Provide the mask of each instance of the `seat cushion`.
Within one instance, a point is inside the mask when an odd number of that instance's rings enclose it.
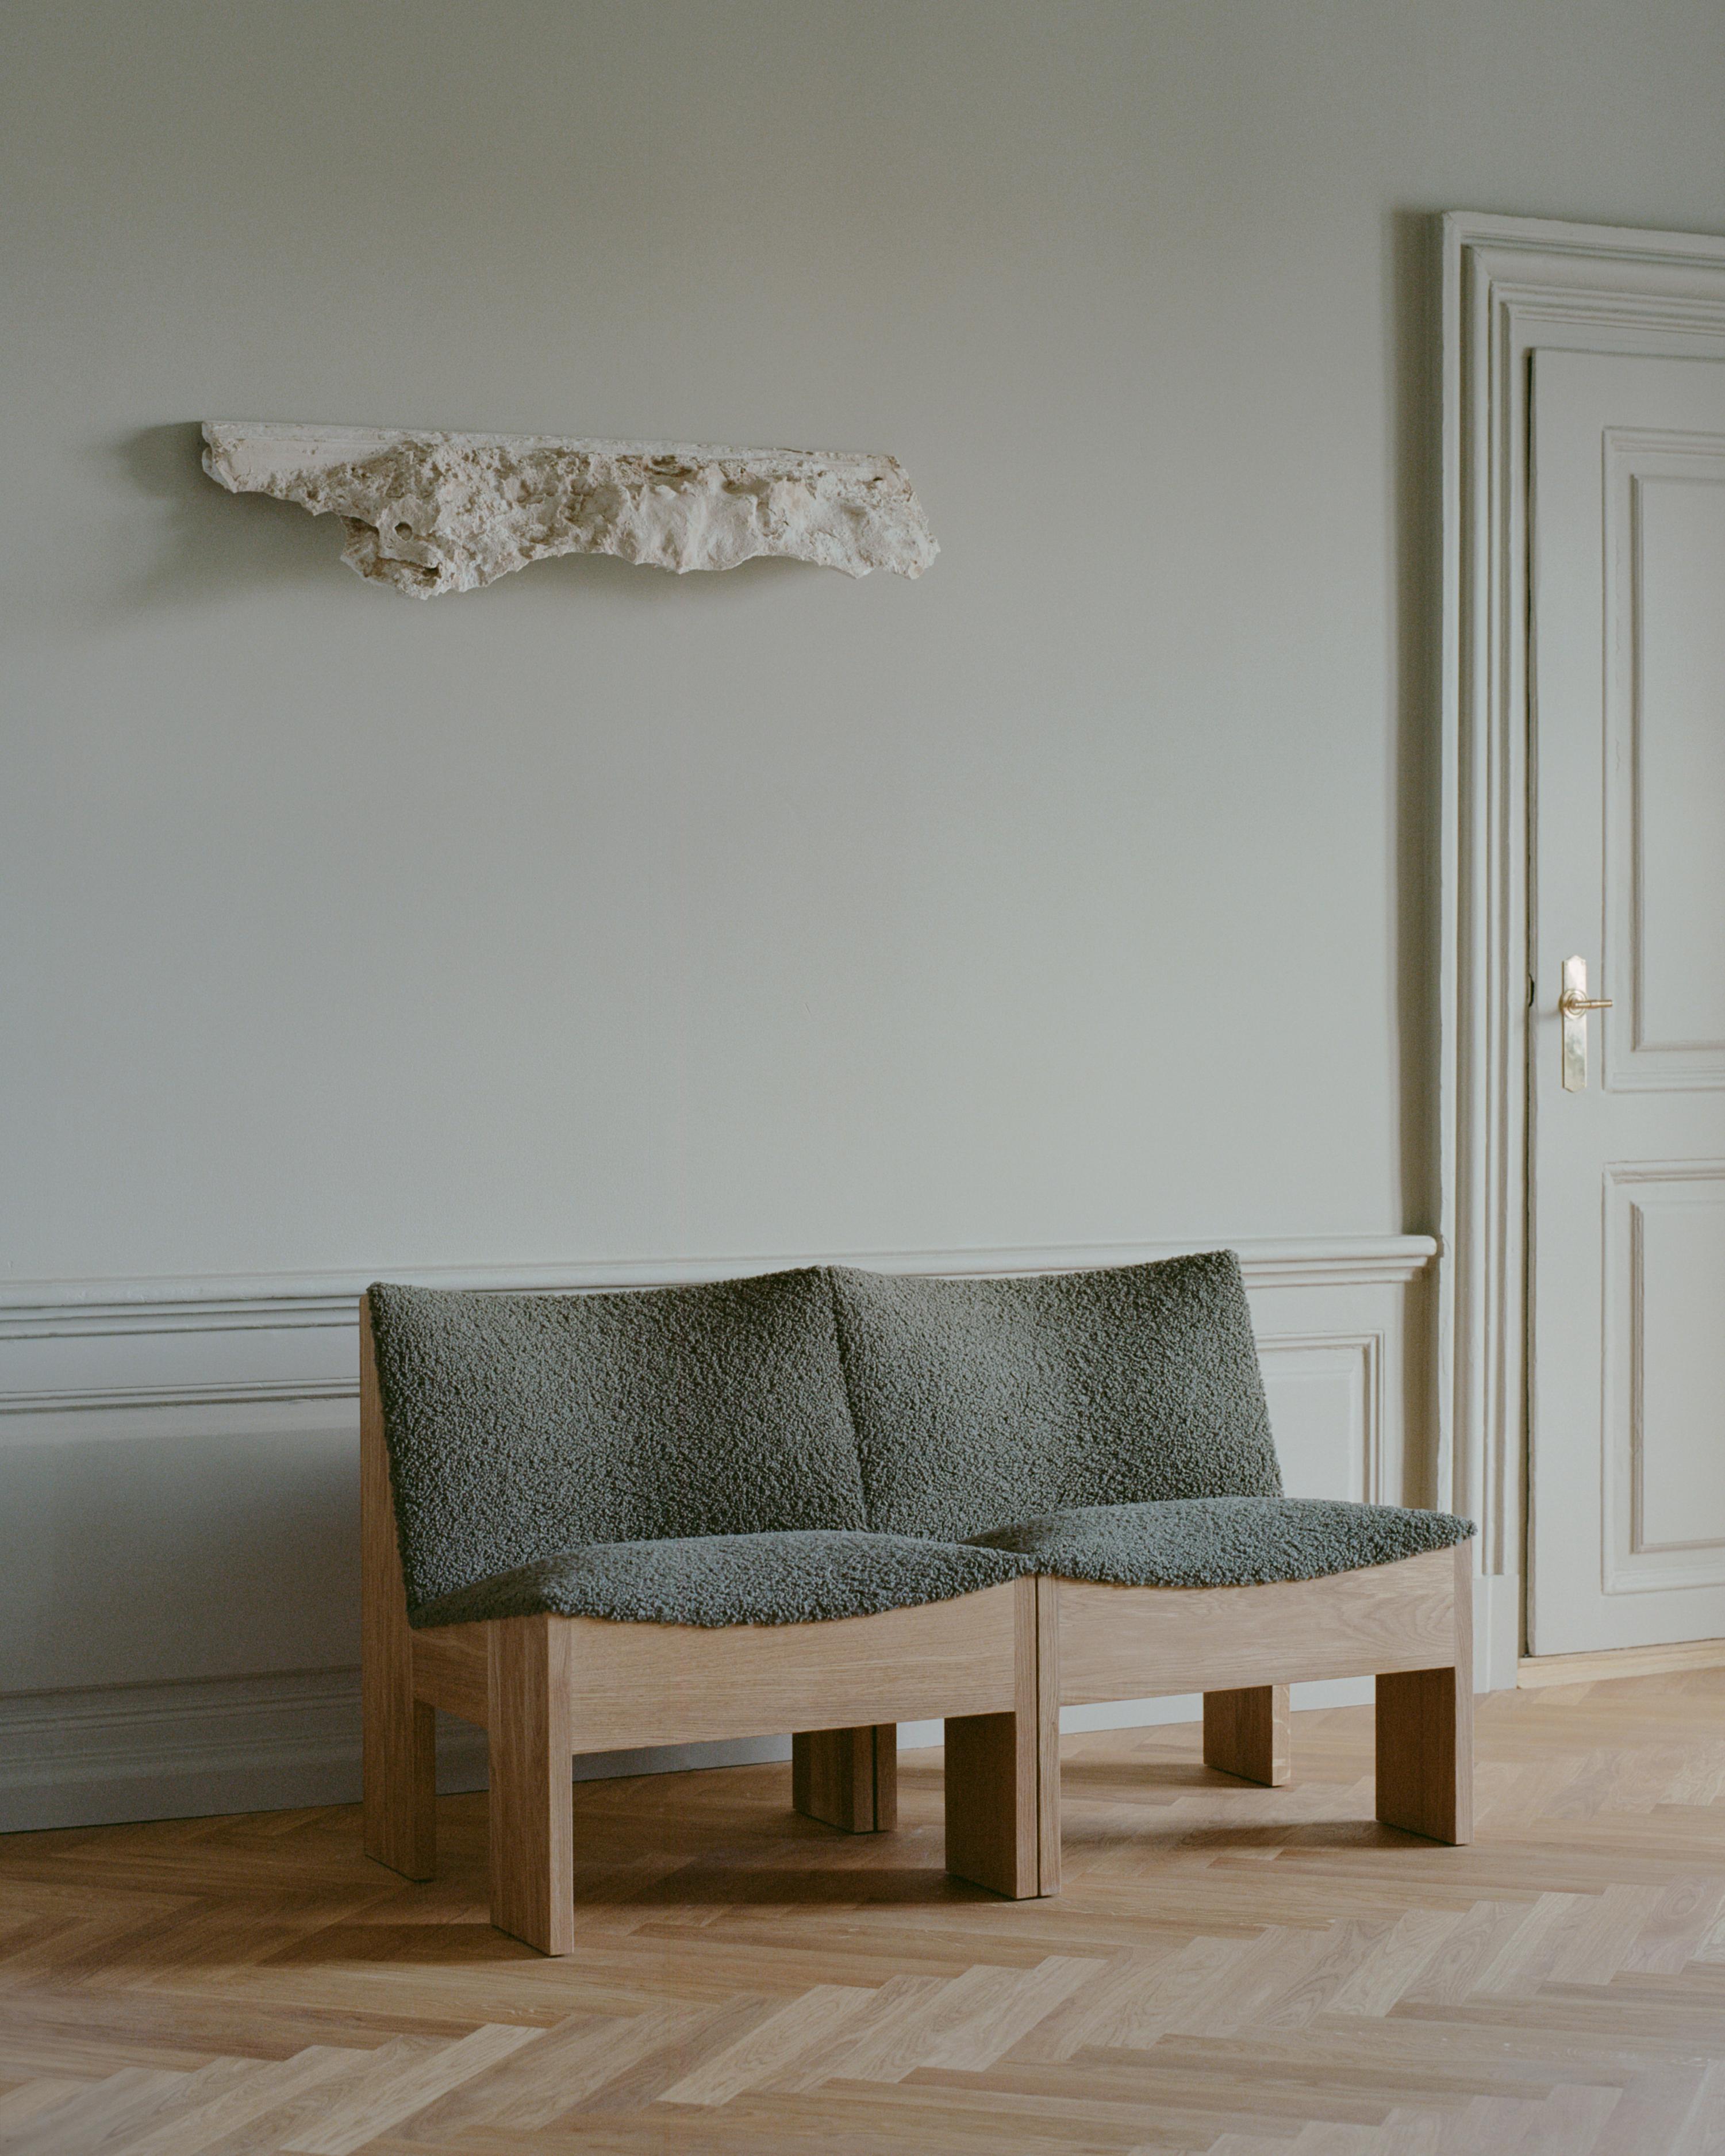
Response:
[[[833,1269],[840,1344],[859,1440],[870,1527],[878,1531],[962,1539],[1001,1523],[1071,1508],[1226,1494],[1278,1495],[1280,1476],[1238,1260],[1226,1251],[1139,1265],[1016,1279],[947,1280]]]
[[[1472,1522],[1448,1513],[1337,1501],[1226,1496],[1075,1509],[999,1527],[972,1537],[977,1546],[1024,1554],[1040,1573],[1119,1584],[1167,1587],[1232,1586],[1308,1579],[1388,1563],[1467,1540],[1476,1532]]]
[[[810,1529],[862,1530],[867,1524],[827,1275],[813,1268],[721,1283],[584,1296],[494,1295],[377,1285],[368,1296],[408,1602],[412,1608],[559,1552],[589,1544]]]
[[[1012,1552],[865,1532],[803,1531],[588,1545],[485,1579],[409,1612],[416,1628],[539,1614],[686,1625],[783,1625],[844,1618],[953,1599],[1034,1570],[1029,1560]]]

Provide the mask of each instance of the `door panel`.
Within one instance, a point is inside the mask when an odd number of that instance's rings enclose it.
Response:
[[[1725,1396],[1725,1324],[1722,1324],[1716,1285],[1725,1277],[1725,1178],[1714,1178],[1711,1186],[1691,1178],[1635,1202],[1633,1447],[1637,1483],[1633,1546],[1636,1552],[1714,1550],[1721,1556],[1714,1571],[1725,1581],[1725,1447],[1706,1443],[1718,1401]]]
[[[1535,803],[1530,933],[1531,1067],[1529,1646],[1540,1654],[1725,1635],[1725,363],[1542,351],[1533,355],[1531,765]],[[1591,1016],[1587,1090],[1563,1088],[1557,1000],[1564,960],[1584,958],[1593,994],[1614,1002]]]
[[[1725,678],[1725,444],[1701,438],[1676,447],[1658,435],[1613,429],[1606,437],[1607,572],[1618,622],[1620,662],[1608,686],[1607,781],[1627,843],[1609,882],[1617,917],[1606,932],[1625,953],[1630,1025],[1612,1039],[1624,1051],[1608,1082],[1626,1086],[1725,1085],[1725,966],[1719,963],[1725,919],[1725,724],[1721,723],[1721,685]]]
[[[1725,1165],[1648,1163],[1609,1171],[1606,1185],[1605,1439],[1609,1469],[1604,1571],[1607,1592],[1618,1595],[1686,1588],[1725,1589],[1725,1445],[1717,1442],[1718,1403],[1725,1394],[1725,1324],[1720,1323],[1719,1282],[1725,1278]]]

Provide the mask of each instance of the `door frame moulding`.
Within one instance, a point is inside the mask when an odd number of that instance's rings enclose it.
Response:
[[[1481,1609],[1493,1685],[1514,1685],[1524,1624],[1522,1594],[1528,1459],[1528,1113],[1534,995],[1549,1001],[1532,978],[1530,902],[1533,868],[1527,713],[1529,353],[1540,346],[1661,357],[1725,357],[1725,238],[1465,213],[1443,217],[1440,1149],[1441,1250],[1437,1278],[1439,1498],[1480,1522]]]

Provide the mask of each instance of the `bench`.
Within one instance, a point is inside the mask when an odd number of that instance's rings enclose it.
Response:
[[[572,1755],[792,1730],[796,1810],[845,1831],[887,1831],[896,1822],[896,1723],[946,1717],[946,1866],[955,1875],[1014,1899],[1059,1891],[1058,1708],[1065,1702],[1203,1690],[1209,1763],[1271,1784],[1286,1778],[1287,1684],[1314,1675],[1378,1674],[1380,1818],[1442,1840],[1467,1839],[1469,1524],[1441,1513],[1283,1498],[1238,1265],[1227,1252],[1143,1265],[1001,1281],[891,1276],[834,1266],[623,1294],[516,1296],[377,1285],[360,1304],[365,1848],[408,1878],[435,1871],[434,1710],[441,1707],[487,1729],[491,1914],[499,1928],[550,1954],[573,1946]]]

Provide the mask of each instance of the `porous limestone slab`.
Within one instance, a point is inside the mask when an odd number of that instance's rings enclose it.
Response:
[[[341,518],[348,535],[342,558],[359,574],[419,598],[479,588],[538,558],[578,552],[609,553],[636,564],[679,571],[729,569],[757,555],[785,556],[861,577],[877,567],[915,578],[939,550],[902,467],[890,455],[213,420],[203,424],[205,471],[231,492],[259,492]]]

